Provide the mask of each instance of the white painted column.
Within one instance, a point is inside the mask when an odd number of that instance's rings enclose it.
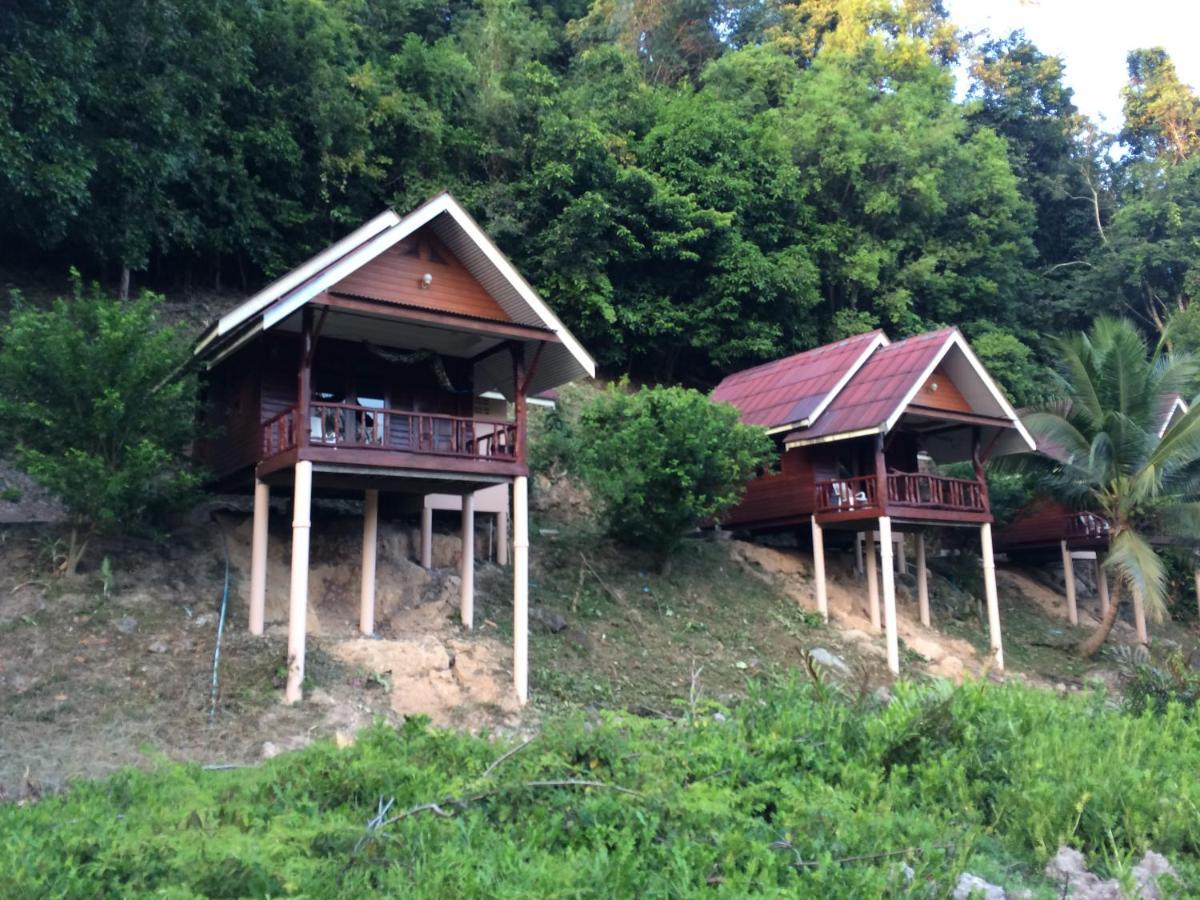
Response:
[[[255,635],[262,635],[264,630],[267,563],[270,487],[263,481],[256,479],[255,483],[252,534],[249,610],[249,631]]]
[[[528,696],[528,562],[529,548],[528,525],[528,498],[527,477],[521,476],[514,479],[513,488],[513,585],[514,683],[518,700],[523,704],[527,702]]]
[[[990,644],[998,671],[1004,670],[1000,615],[999,611],[991,528],[991,523],[983,523],[980,528],[983,571],[988,620],[988,625]]]
[[[301,698],[305,662],[306,620],[308,596],[309,542],[311,521],[312,462],[305,459],[296,463],[294,475],[293,529],[288,630],[288,661],[285,700],[288,704],[298,702]]]
[[[827,623],[829,618],[826,582],[825,559],[823,541],[823,530],[814,515],[811,520],[813,552],[815,597],[818,611]]]
[[[368,636],[374,634],[375,616],[376,572],[379,490],[369,488],[364,494],[362,566],[360,612],[360,632]]]
[[[475,535],[474,521],[475,498],[473,493],[462,496],[462,523],[460,567],[461,590],[460,599],[460,609],[462,624],[469,629],[473,629]]]
[[[1107,575],[1104,569],[1099,551],[1097,552],[1096,561],[1096,583],[1100,606],[1100,611],[1102,618],[1108,611],[1110,600],[1109,589]],[[1198,591],[1200,591],[1200,572],[1198,572],[1197,585]]]
[[[917,583],[919,612],[921,624],[926,627],[931,627],[929,600],[925,537],[923,533],[919,532],[916,536],[916,577]]]
[[[509,516],[507,510],[501,510],[496,513],[496,561],[499,566],[507,566],[509,562],[508,520]]]
[[[424,497],[422,501],[421,522],[420,565],[426,569],[431,569],[432,553],[432,526],[433,510],[425,505]]]
[[[1195,570],[1194,577],[1198,609],[1200,611],[1200,568]]]
[[[869,610],[871,629],[877,633],[881,631],[881,624],[878,580],[876,570],[876,561],[874,532],[869,530],[865,535],[865,548],[864,557],[866,578],[868,585]]]
[[[1067,541],[1060,541],[1064,576],[1068,619],[1070,624],[1077,625],[1078,621],[1076,588],[1074,575],[1073,562]]]
[[[1135,587],[1132,592],[1133,593],[1134,613],[1136,633],[1138,642],[1145,645],[1149,643],[1144,600],[1141,590]]]
[[[895,590],[895,579],[891,520],[889,516],[880,516],[879,521],[880,549],[880,572],[882,577],[883,595],[883,607],[885,626],[888,668],[895,675],[899,675],[898,629]]]

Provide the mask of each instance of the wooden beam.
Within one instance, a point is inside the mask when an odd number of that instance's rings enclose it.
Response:
[[[295,467],[293,511],[291,573],[289,601],[287,675],[284,701],[292,705],[301,699],[305,664],[306,622],[308,596],[309,542],[311,515],[312,463],[301,460]]]
[[[887,662],[889,670],[895,675],[899,674],[898,624],[897,617],[893,552],[893,545],[890,516],[881,516],[879,520],[880,548],[880,572],[882,577],[883,607],[886,639]]]
[[[270,486],[256,477],[255,482],[252,533],[249,614],[249,629],[251,634],[262,635],[264,631],[268,540]]]
[[[473,628],[474,594],[475,521],[475,498],[473,493],[462,496],[460,574],[461,583],[460,602],[460,613],[463,626],[469,630]]]
[[[309,445],[310,439],[311,425],[309,412],[311,396],[311,372],[313,352],[315,346],[313,331],[313,310],[311,306],[305,306],[302,315],[301,347],[297,385],[296,424],[296,440],[297,448],[303,448]]]
[[[811,523],[812,533],[815,598],[818,611],[827,623],[829,618],[826,583],[825,560],[822,528],[814,516]]]
[[[874,531],[872,527],[866,532],[865,543],[865,567],[868,590],[869,614],[872,632],[879,633],[881,629],[881,623],[878,578],[876,568],[876,557]]]
[[[528,700],[528,569],[529,546],[528,525],[528,478],[522,475],[513,481],[513,583],[514,685],[518,700],[523,706]]]
[[[1004,668],[1000,615],[999,611],[991,528],[990,522],[980,526],[982,562],[987,609],[990,646],[997,669],[1002,672]]]
[[[363,515],[363,536],[360,605],[360,632],[367,636],[373,635],[375,622],[376,568],[379,500],[379,491],[374,489],[368,489],[364,492]]]
[[[916,537],[916,574],[918,593],[918,600],[920,620],[923,626],[930,627],[931,623],[929,600],[925,536],[923,532],[917,532]]]

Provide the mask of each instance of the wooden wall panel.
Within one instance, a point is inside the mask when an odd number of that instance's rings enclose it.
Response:
[[[967,413],[973,412],[972,408],[958,388],[943,369],[939,366],[914,397],[911,405],[934,409],[939,409]]]
[[[346,293],[382,301],[403,303],[443,311],[502,321],[512,321],[503,309],[436,237],[427,226],[350,275],[329,290],[333,293]],[[432,282],[428,288],[421,287],[422,275],[432,274]]]

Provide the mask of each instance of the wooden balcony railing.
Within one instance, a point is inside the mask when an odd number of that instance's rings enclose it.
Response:
[[[886,506],[891,507],[919,508],[984,513],[988,511],[985,489],[981,482],[919,473],[891,473],[886,476]],[[816,512],[821,513],[847,512],[879,507],[879,478],[874,474],[820,481],[816,482]]]
[[[517,456],[517,426],[514,422],[468,417],[430,414],[341,403],[311,403],[309,409],[307,444],[316,447],[338,447],[502,460],[515,460]],[[263,424],[262,454],[264,459],[297,446],[297,409],[288,409]]]
[[[1108,537],[1111,527],[1108,521],[1096,513],[1084,511],[1064,515],[1064,538],[1069,539],[1080,538],[1094,540],[1102,540]]]
[[[878,480],[875,475],[857,476],[816,482],[816,512],[842,512],[877,506],[877,494]]]
[[[984,486],[980,481],[939,476],[920,473],[896,473],[887,475],[888,505],[976,512],[988,512]]]

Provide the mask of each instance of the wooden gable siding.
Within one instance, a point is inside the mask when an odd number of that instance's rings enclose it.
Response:
[[[725,526],[749,528],[779,526],[804,522],[815,510],[815,485],[817,480],[837,477],[840,458],[849,449],[846,441],[840,443],[790,449],[781,454],[779,471],[753,480],[748,485],[742,500],[738,506],[724,514],[722,521]]]
[[[512,319],[470,273],[436,237],[429,228],[423,228],[351,274],[330,289],[333,294],[342,293],[387,302],[401,303],[435,310],[506,322]],[[422,287],[422,278],[427,273],[433,277],[429,287]]]
[[[918,391],[910,405],[919,407],[965,413],[970,413],[974,411],[959,389],[939,365]]]

